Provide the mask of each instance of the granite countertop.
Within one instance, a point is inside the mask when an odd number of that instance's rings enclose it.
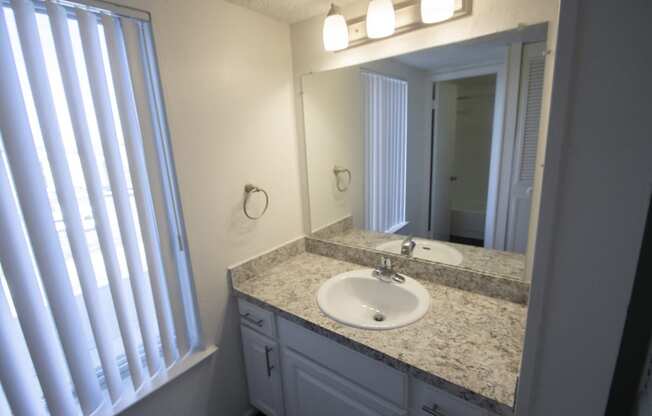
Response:
[[[479,247],[442,241],[438,242],[454,247],[462,253],[463,259],[459,267],[465,268],[476,271],[518,280],[523,279],[525,268],[525,256],[517,253],[487,249]],[[385,242],[401,239],[407,237],[402,235],[381,233],[352,228],[329,235],[316,237],[335,243],[375,250],[378,245]]]
[[[300,251],[278,264],[250,273],[232,273],[233,286],[236,294],[274,311],[289,319],[396,368],[406,371],[416,377],[464,399],[502,415],[510,415],[521,356],[526,314],[526,306],[437,284],[427,280],[418,279],[432,296],[430,309],[420,321],[402,328],[379,331],[359,329],[342,325],[327,317],[321,312],[316,300],[316,293],[323,282],[337,273],[363,268],[359,265]]]

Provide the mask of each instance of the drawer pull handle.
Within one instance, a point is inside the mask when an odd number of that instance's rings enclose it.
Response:
[[[260,319],[256,320],[256,319],[252,317],[250,312],[248,312],[244,314],[241,314],[241,317],[247,321],[259,327],[262,327],[263,325],[264,319]]]
[[[435,404],[433,404],[431,408],[426,405],[422,405],[422,410],[430,415],[435,416],[447,416],[439,410],[439,406]]]
[[[265,346],[265,355],[266,361],[267,373],[268,377],[271,377],[271,370],[274,369],[274,365],[270,365],[270,359],[269,354],[272,350],[272,347]]]

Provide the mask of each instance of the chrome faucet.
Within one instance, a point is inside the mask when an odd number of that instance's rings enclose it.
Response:
[[[414,249],[415,249],[416,243],[411,235],[406,238],[403,241],[401,245],[401,254],[403,255],[407,255],[408,257],[412,257]]]
[[[394,271],[391,259],[381,255],[381,260],[380,265],[375,268],[372,273],[373,276],[384,282],[391,283],[389,282],[404,283],[405,281],[405,277],[398,273]]]

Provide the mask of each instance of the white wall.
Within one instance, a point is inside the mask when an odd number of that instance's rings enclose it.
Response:
[[[303,234],[298,159],[299,152],[294,121],[290,35],[288,26],[224,1],[120,0],[120,3],[151,11],[156,45],[189,243],[203,329],[208,342],[216,343],[220,348],[213,361],[203,364],[135,406],[126,415],[240,415],[248,404],[240,348],[237,313],[229,299],[226,271],[227,266],[299,236]],[[258,222],[247,221],[241,213],[243,187],[248,181],[265,188],[271,195],[269,212]]]
[[[522,380],[527,382],[520,386],[516,414],[532,416],[555,415],[592,416],[604,414],[637,265],[641,241],[652,188],[652,147],[650,110],[652,106],[652,54],[648,42],[652,35],[652,5],[646,1],[634,1],[627,4],[605,0],[563,0],[560,17],[558,53],[548,141],[539,228],[525,344]]]
[[[360,68],[356,66],[339,70],[306,75],[302,78],[306,144],[306,150],[312,230],[316,230],[347,216],[353,215],[355,227],[364,227],[364,144],[362,124]],[[336,180],[333,170],[335,165],[350,169],[352,177],[351,184],[346,192],[337,191]],[[340,183],[344,186],[346,178],[343,173]]]
[[[307,171],[309,187],[310,212],[313,231],[349,215],[353,215],[355,227],[364,228],[364,148],[362,103],[361,99],[362,91],[360,70],[364,69],[405,80],[408,84],[408,123],[406,217],[410,224],[403,232],[411,232],[412,228],[423,231],[427,218],[427,200],[429,149],[428,101],[430,80],[426,72],[391,59],[387,59],[358,66],[306,75],[302,77],[302,95],[305,126]],[[335,178],[331,169],[337,164],[352,170],[353,180],[350,189],[343,194],[335,189]]]

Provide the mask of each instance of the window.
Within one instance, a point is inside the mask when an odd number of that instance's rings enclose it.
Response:
[[[175,182],[148,15],[117,8],[102,10],[66,2],[57,3],[26,0],[13,0],[0,6],[0,236],[0,413],[66,415],[116,412],[207,353],[203,346]]]
[[[407,98],[408,86],[406,81],[366,71],[362,72],[365,153],[365,228],[373,231],[395,233],[407,224],[405,212],[406,200],[407,119]]]

